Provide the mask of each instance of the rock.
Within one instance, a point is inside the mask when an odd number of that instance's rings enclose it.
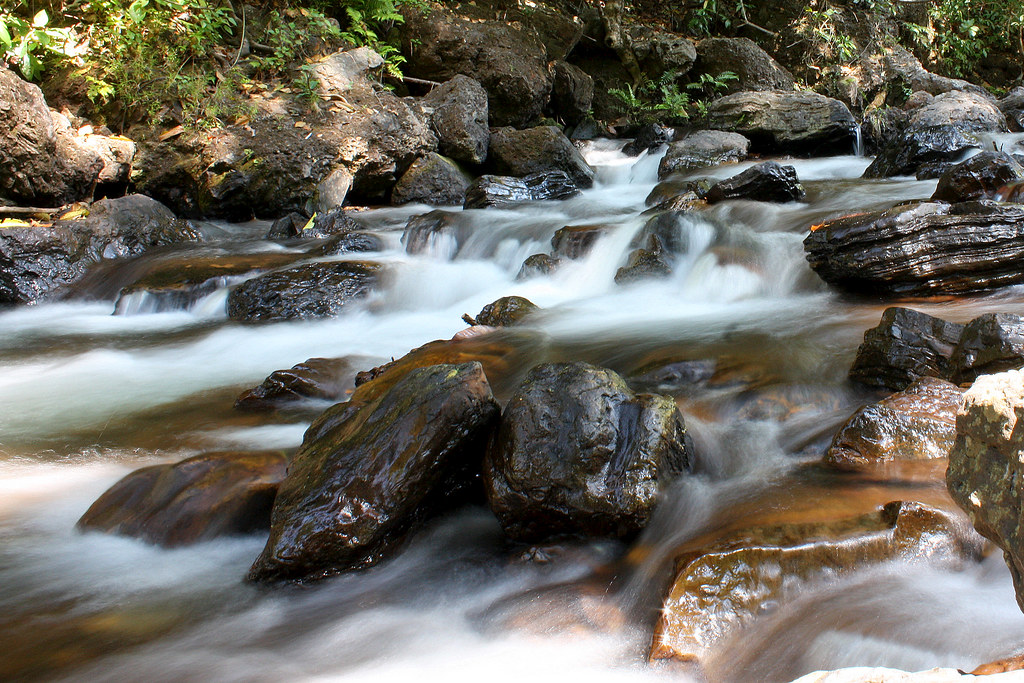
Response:
[[[285,476],[287,457],[281,452],[227,453],[206,453],[177,463],[142,468],[124,477],[95,501],[77,523],[77,528],[134,537],[166,547],[182,546],[222,536],[262,532],[269,528],[271,510],[279,483]]]
[[[310,72],[318,82],[320,90],[325,94],[342,95],[363,85],[368,78],[370,72],[380,68],[385,64],[385,60],[377,53],[369,47],[359,47],[351,50],[335,52],[311,67]]]
[[[325,212],[316,214],[311,225],[305,226],[298,236],[308,238],[323,238],[350,233],[359,230],[360,226],[351,216],[351,211],[340,207]]]
[[[645,151],[653,152],[663,145],[668,144],[673,138],[675,130],[670,127],[655,122],[641,126],[635,135],[635,139],[630,142],[621,151],[628,156],[638,156]]]
[[[487,93],[477,80],[458,74],[445,83],[433,89],[423,98],[422,103],[430,112],[429,121],[439,140],[439,152],[455,160],[474,165],[483,163],[487,157],[490,135],[488,123],[488,106]]]
[[[1024,87],[1019,86],[1015,88],[1003,98],[998,101],[997,105],[1006,118],[1010,129],[1016,131],[1024,131]]]
[[[80,279],[89,267],[103,260],[139,255],[151,247],[201,240],[201,235],[191,223],[179,219],[166,207],[152,199],[139,195],[130,195],[122,198],[97,201],[90,205],[86,217],[59,220],[50,226],[33,226],[0,228],[0,305],[33,302]]]
[[[513,326],[517,324],[523,319],[539,309],[537,305],[524,297],[516,296],[509,296],[497,300],[485,306],[476,317],[475,321],[476,325],[496,328]]]
[[[951,322],[909,308],[891,307],[885,310],[878,325],[866,331],[849,374],[851,379],[869,386],[885,388],[894,391],[902,391],[921,377],[950,378],[950,359],[964,329],[963,325]]]
[[[747,625],[781,608],[812,586],[873,565],[896,560],[954,567],[981,556],[982,544],[962,516],[916,502],[891,502],[875,513],[816,522],[773,525],[744,531],[742,535],[725,535],[712,545],[691,549],[676,557],[676,576],[661,608],[652,643],[650,660],[667,659],[702,662],[723,642],[740,634]]]
[[[328,212],[342,206],[352,185],[353,177],[345,167],[339,167],[330,173],[318,184],[314,193],[313,202],[317,212]]]
[[[1024,167],[1015,159],[1005,152],[982,152],[943,173],[931,198],[935,200],[955,202],[994,198],[1003,187],[1024,178]]]
[[[576,148],[560,130],[553,126],[541,126],[521,131],[511,128],[499,128],[491,131],[489,158],[497,173],[519,177],[550,171],[564,171],[578,188],[589,188],[593,183],[594,171]]]
[[[847,106],[839,101],[811,92],[764,91],[760,92],[741,92],[716,100],[709,105],[707,119],[710,128],[742,134],[750,140],[751,150],[820,155],[852,152],[856,137],[857,124]]]
[[[603,132],[602,126],[589,114],[585,119],[575,126],[569,135],[571,141],[575,142],[593,140],[602,136]]]
[[[266,239],[276,240],[279,239],[290,239],[302,236],[304,228],[311,222],[309,217],[297,212],[291,212],[286,215],[275,220],[267,234]]]
[[[644,279],[656,278],[669,276],[672,271],[671,266],[666,259],[658,241],[653,236],[649,239],[646,247],[634,249],[629,255],[626,265],[618,269],[614,279],[617,284],[625,284]]]
[[[587,255],[598,240],[609,231],[607,225],[576,225],[564,227],[556,231],[551,240],[553,257],[573,260],[581,258]]]
[[[692,466],[693,453],[686,428],[673,400],[658,395],[634,394],[617,373],[580,362],[543,364],[533,368],[505,407],[499,429],[489,447],[483,467],[489,502],[507,535],[517,540],[532,541],[562,534],[610,537],[632,537],[646,525],[661,489]]]
[[[910,127],[915,128],[925,128],[937,126],[956,125],[965,131],[980,132],[1005,132],[1007,129],[1005,117],[988,95],[983,93],[962,91],[954,91],[937,95],[929,104],[915,111],[910,120]]]
[[[673,255],[685,252],[688,246],[688,242],[684,236],[680,220],[687,212],[680,210],[663,212],[650,219],[631,241],[630,247],[637,248],[645,247],[654,252],[666,252]]]
[[[480,83],[487,92],[490,120],[496,126],[525,126],[539,119],[547,103],[551,89],[551,77],[548,71],[546,49],[536,34],[528,29],[511,25],[503,21],[477,20],[460,16],[438,7],[427,10],[408,8],[403,12],[406,20],[400,27],[402,51],[407,60],[403,68],[407,75],[437,81],[445,81],[459,74],[471,77]]]
[[[338,315],[351,301],[365,297],[378,282],[382,268],[374,262],[338,262],[314,262],[262,275],[243,282],[230,292],[227,303],[228,317],[233,320],[260,321],[324,318]]]
[[[243,392],[234,403],[234,407],[239,410],[250,411],[272,410],[290,403],[306,400],[322,400],[339,401],[343,399],[346,392],[354,388],[355,369],[351,358],[311,358],[286,370],[278,370],[272,373],[259,385]]]
[[[945,77],[927,71],[911,52],[900,46],[895,45],[887,48],[883,61],[883,71],[886,79],[901,89],[906,89],[913,93],[922,92],[935,96],[954,91],[965,91],[988,98],[988,92],[982,87],[963,80]]]
[[[654,26],[637,23],[625,27],[630,39],[631,47],[641,69],[651,80],[656,81],[667,73],[673,73],[678,78],[689,73],[697,57],[697,52],[692,42],[684,36],[666,31]]]
[[[730,72],[736,75],[738,79],[727,82],[727,92],[752,91],[793,90],[795,83],[794,76],[751,40],[746,38],[708,38],[699,42],[696,47],[698,58],[697,71],[716,77],[725,72]]]
[[[706,384],[714,375],[716,368],[716,361],[707,359],[685,359],[681,360],[661,360],[649,363],[628,374],[626,380],[630,387],[636,391],[651,392],[679,392]]]
[[[500,412],[479,362],[459,365],[439,365],[413,370],[388,390],[373,396],[373,381],[357,389],[348,403],[337,404],[319,417],[307,431],[302,448],[293,458],[274,505],[270,537],[266,547],[249,572],[250,581],[313,580],[339,572],[373,565],[388,556],[414,524],[459,501],[459,491],[467,488],[483,454],[483,444]]]
[[[780,202],[797,201],[805,197],[805,191],[799,181],[794,167],[781,165],[773,161],[767,161],[756,165],[728,179],[716,183],[704,194],[703,199],[711,204],[733,199],[744,199],[757,201]]]
[[[916,380],[906,389],[860,409],[841,427],[824,456],[825,463],[844,468],[895,460],[905,461],[943,458],[947,457],[954,440],[956,413],[964,391],[952,383],[932,377],[923,377]]]
[[[431,253],[444,253],[450,256],[454,255],[472,232],[472,226],[461,214],[449,211],[435,210],[409,219],[401,239],[407,253],[412,254]]]
[[[946,479],[947,486],[954,501],[969,515],[977,531],[1001,548],[1013,579],[1019,605],[1024,610],[1024,528],[1021,524],[1024,507],[1021,496],[1020,482],[1024,479],[1024,431],[1020,427],[1020,419],[1024,412],[1024,372],[1013,370],[999,374],[980,376],[966,393],[956,420],[956,440],[950,453]]]
[[[137,149],[136,143],[126,138],[91,134],[87,134],[78,138],[78,144],[98,156],[103,164],[96,178],[96,195],[122,196],[129,183],[133,164]]]
[[[385,244],[379,236],[368,232],[357,231],[342,234],[329,238],[317,253],[323,256],[328,256],[346,253],[378,252],[386,250]]]
[[[527,258],[522,265],[516,277],[517,281],[539,276],[545,276],[551,274],[561,263],[560,259],[555,258],[547,254],[534,254]]]
[[[566,172],[558,170],[533,174],[522,178],[504,176],[484,175],[473,182],[467,190],[464,208],[507,207],[525,201],[538,201],[567,199],[580,194],[580,190]]]
[[[965,326],[950,359],[950,373],[952,381],[962,384],[970,383],[981,375],[999,373],[1008,370],[1024,367],[1024,319],[1016,315],[996,313],[988,313],[974,319]]]
[[[750,141],[740,134],[716,130],[704,130],[692,133],[682,140],[670,143],[668,151],[659,166],[659,178],[663,178],[675,172],[711,167],[744,160],[747,156]]]
[[[803,242],[809,264],[824,281],[837,288],[856,294],[917,297],[980,291],[1024,282],[1024,274],[1015,265],[1024,255],[1024,207],[981,201],[950,205],[927,202],[898,206],[886,211],[843,217],[814,226]]]
[[[554,116],[570,126],[576,126],[586,119],[591,111],[594,93],[594,80],[580,68],[565,61],[554,61],[551,67],[552,77],[552,88],[550,108]]]
[[[469,179],[453,161],[434,152],[415,161],[400,179],[392,191],[392,204],[397,205],[413,202],[418,202],[436,206],[451,205],[462,205],[465,200],[466,191],[469,185]]]

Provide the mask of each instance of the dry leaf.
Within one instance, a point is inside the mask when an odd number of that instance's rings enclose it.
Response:
[[[162,142],[177,136],[184,132],[184,128],[180,125],[178,125],[160,135],[158,139]]]

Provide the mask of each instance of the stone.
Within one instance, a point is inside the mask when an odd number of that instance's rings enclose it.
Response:
[[[218,452],[200,455],[175,463],[146,467],[131,473],[119,481],[95,501],[77,523],[79,529],[135,537],[164,547],[179,547],[223,536],[264,532],[269,528],[271,510],[279,483],[284,478],[288,460],[281,452]]]
[[[489,159],[496,172],[500,174],[522,177],[549,171],[564,171],[578,188],[589,188],[593,183],[594,171],[585,160],[577,149],[559,129],[553,126],[540,126],[525,130],[517,130],[513,128],[498,128],[491,131]]]
[[[561,228],[555,232],[551,240],[553,257],[573,260],[585,257],[591,250],[596,242],[609,231],[607,225],[575,225]]]
[[[102,162],[102,166],[96,178],[96,196],[122,196],[129,183],[133,164],[137,150],[136,142],[123,137],[92,134],[80,135],[77,143],[82,147],[89,150],[97,155]]]
[[[272,373],[259,385],[243,392],[234,403],[235,409],[246,411],[261,411],[272,410],[292,403],[310,400],[341,401],[346,393],[354,388],[355,369],[353,359],[347,358],[311,358],[286,370],[278,370]]]
[[[675,74],[677,79],[689,73],[697,58],[697,51],[694,45],[688,38],[645,23],[636,23],[626,27],[631,48],[643,73],[647,75],[651,80],[656,81],[667,73]]]
[[[309,217],[297,212],[289,212],[289,213],[275,220],[267,234],[266,239],[278,240],[279,239],[289,239],[301,237],[306,226],[310,225],[311,221]]]
[[[920,377],[904,390],[858,410],[839,430],[825,454],[824,461],[830,465],[847,468],[889,461],[906,461],[946,458],[954,442],[956,413],[963,395],[963,390],[947,381],[931,377]]]
[[[345,200],[352,185],[352,176],[346,168],[339,167],[327,175],[316,187],[313,200],[317,212],[328,212],[343,205]]]
[[[728,94],[743,91],[793,90],[795,83],[794,76],[749,38],[705,38],[697,44],[696,49],[698,57],[696,71],[716,77],[725,72],[732,72],[738,78],[726,82]]]
[[[669,149],[659,165],[659,178],[663,178],[675,172],[682,172],[742,161],[747,157],[750,142],[747,138],[737,133],[715,130],[703,130],[691,133],[683,139],[669,144]]]
[[[797,201],[804,198],[805,193],[793,166],[785,166],[773,161],[767,161],[756,165],[730,178],[714,184],[704,195],[703,199],[711,204],[733,199],[744,199],[757,201],[778,202]]]
[[[950,359],[964,329],[963,325],[951,322],[909,308],[891,307],[885,310],[878,325],[866,331],[849,374],[851,379],[869,386],[901,391],[921,377],[950,378]]]
[[[626,284],[645,279],[668,277],[672,271],[671,265],[665,257],[659,241],[652,234],[645,247],[635,249],[629,254],[626,264],[617,270],[614,280],[617,284]]]
[[[623,153],[629,156],[637,156],[646,151],[652,153],[662,146],[668,144],[673,139],[675,130],[670,127],[657,123],[643,124],[635,134],[635,138],[622,149]]]
[[[576,126],[586,119],[591,111],[594,94],[594,82],[591,76],[578,67],[565,61],[554,61],[551,66],[552,78],[552,88],[551,99],[549,107],[555,118],[570,126]]]
[[[318,251],[318,255],[327,256],[349,253],[382,252],[386,248],[382,239],[374,234],[362,231],[353,231],[329,237]]]
[[[974,319],[964,326],[958,342],[950,357],[950,374],[953,381],[963,385],[972,382],[979,376],[1024,367],[1024,318],[1016,315],[997,313],[988,313]]]
[[[307,223],[296,236],[307,238],[326,238],[358,231],[361,226],[352,217],[352,212],[348,209],[338,207],[315,215],[312,221]]]
[[[544,276],[549,275],[555,271],[562,261],[547,254],[535,254],[525,259],[516,277],[516,280],[522,280],[540,276]]]
[[[647,524],[661,490],[676,477],[691,469],[694,455],[686,427],[672,398],[647,394],[634,394],[615,372],[584,363],[570,363],[548,363],[533,367],[505,407],[498,431],[489,445],[483,471],[490,505],[509,538],[531,542],[560,534],[625,538],[633,537]]]
[[[460,206],[464,203],[469,181],[468,177],[452,160],[435,153],[431,154],[415,161],[399,180],[392,191],[391,200],[394,205],[416,202],[437,206],[456,205]]]
[[[580,194],[580,189],[565,171],[558,170],[538,173],[519,178],[504,176],[484,175],[473,182],[467,190],[464,208],[508,207],[526,201],[540,201],[568,199]]]
[[[442,253],[453,256],[472,233],[472,224],[459,213],[441,210],[435,210],[409,219],[401,239],[407,253],[411,254],[432,253]]]
[[[1024,178],[1024,166],[1006,152],[985,152],[980,153],[961,163],[957,164],[941,175],[936,189],[931,198],[940,201],[956,202],[995,198],[1002,188]]]
[[[977,531],[1001,548],[1013,579],[1018,605],[1024,610],[1024,504],[1020,483],[1024,480],[1024,421],[1024,372],[1012,370],[1007,372],[979,377],[965,395],[956,420],[956,440],[950,453],[946,479],[947,487],[953,499],[970,517]]]
[[[377,263],[341,261],[337,262],[314,262],[261,275],[241,283],[230,292],[227,303],[228,317],[233,320],[254,321],[268,321],[323,318],[336,316],[353,301],[364,298],[378,282],[382,269]]]
[[[510,296],[501,298],[485,306],[475,318],[475,325],[497,328],[514,326],[540,308],[530,300],[520,296]]]
[[[391,554],[411,527],[460,501],[460,490],[468,490],[483,453],[483,445],[500,412],[479,362],[456,365],[437,365],[413,370],[387,390],[376,394],[373,381],[357,388],[349,402],[331,407],[311,425],[280,486],[273,510],[270,539],[248,574],[251,581],[314,580],[340,572],[370,566]]]
[[[1018,86],[1011,91],[1004,97],[998,101],[997,105],[1006,118],[1010,129],[1014,131],[1024,131],[1024,87]]]
[[[359,47],[351,50],[335,52],[311,67],[310,72],[317,81],[321,92],[326,95],[343,96],[361,85],[368,79],[369,73],[383,66],[385,62],[382,56],[368,47]]]
[[[422,105],[430,111],[429,120],[439,142],[439,152],[453,160],[473,165],[483,164],[487,157],[490,136],[487,93],[478,81],[464,75],[458,74],[429,92],[422,100]]]

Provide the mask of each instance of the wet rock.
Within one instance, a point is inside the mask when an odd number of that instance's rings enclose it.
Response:
[[[603,130],[601,126],[592,116],[589,115],[575,126],[569,134],[570,140],[574,142],[593,140],[602,136]]]
[[[336,405],[319,417],[307,431],[302,448],[294,457],[274,503],[270,539],[248,574],[251,581],[312,580],[343,571],[370,566],[387,557],[414,524],[459,502],[482,458],[483,444],[499,412],[479,362],[459,365],[439,365],[413,370],[388,390],[375,395],[372,381],[356,390],[349,402]]]
[[[950,373],[953,381],[962,384],[970,383],[981,375],[998,373],[1008,370],[1024,367],[1024,319],[1016,315],[996,313],[988,313],[974,319],[965,326],[950,359]]]
[[[692,133],[682,140],[670,143],[668,151],[659,166],[659,178],[663,178],[675,172],[683,172],[695,169],[717,166],[722,164],[741,161],[747,157],[749,142],[747,138],[737,133],[715,130],[705,130]]]
[[[946,458],[954,440],[956,414],[964,391],[952,383],[932,377],[923,377],[916,380],[906,389],[860,409],[839,429],[824,457],[826,463],[844,468],[894,460],[914,460]]]
[[[640,280],[653,278],[668,277],[672,271],[671,265],[666,258],[659,242],[653,234],[648,240],[647,246],[635,249],[630,253],[625,265],[617,270],[614,280],[617,284],[626,284]]]
[[[698,59],[696,71],[716,77],[725,72],[732,72],[738,79],[727,82],[727,92],[752,91],[793,90],[795,83],[794,76],[749,38],[708,38],[699,42],[696,48]]]
[[[1019,86],[1015,88],[1003,98],[998,101],[997,105],[1006,118],[1010,129],[1016,131],[1024,131],[1024,87]]]
[[[516,277],[517,280],[522,280],[534,277],[549,275],[560,265],[561,261],[547,254],[534,254],[527,258],[522,265]]]
[[[551,241],[552,247],[552,255],[557,258],[578,259],[587,255],[598,240],[608,232],[608,226],[602,225],[576,225],[564,227],[556,231]]]
[[[982,542],[960,515],[915,502],[891,502],[875,513],[820,521],[766,526],[719,538],[713,545],[691,549],[676,558],[676,576],[661,608],[661,616],[655,628],[650,658],[701,662],[728,638],[734,637],[755,620],[779,609],[807,588],[869,566],[895,560],[953,567],[981,556]]]
[[[407,253],[418,254],[429,251],[446,250],[453,256],[471,232],[471,227],[459,213],[440,210],[435,210],[409,219],[401,239]]]
[[[310,263],[258,276],[239,285],[229,294],[227,304],[228,317],[233,320],[260,321],[325,318],[338,315],[346,305],[367,295],[378,282],[382,268],[373,262],[311,262]]]
[[[239,410],[250,411],[272,410],[296,402],[306,400],[342,400],[346,392],[354,388],[355,369],[353,359],[346,358],[311,358],[286,370],[278,370],[272,373],[259,385],[245,391],[235,400],[234,407]]]
[[[422,100],[422,106],[429,110],[429,121],[439,140],[439,152],[454,160],[469,164],[480,164],[486,161],[490,136],[488,124],[488,106],[487,93],[478,81],[464,75],[458,74],[446,82],[430,91]]]
[[[851,379],[869,386],[880,387],[895,391],[902,391],[918,378],[925,377],[950,378],[950,359],[964,329],[963,325],[951,322],[909,308],[891,307],[885,310],[878,325],[866,331],[849,374]]]
[[[717,361],[706,359],[685,359],[681,360],[660,361],[646,365],[630,373],[626,378],[627,384],[636,391],[651,392],[676,392],[704,384],[714,376]]]
[[[492,327],[507,327],[516,325],[523,319],[539,309],[537,305],[528,299],[518,296],[509,296],[497,300],[485,306],[476,317],[475,321],[476,325]]]
[[[935,200],[955,202],[994,198],[1003,187],[1024,178],[1024,166],[1006,152],[982,152],[965,161],[956,165],[941,175],[936,189],[931,198]]]
[[[177,463],[142,468],[127,475],[95,501],[77,523],[78,528],[134,537],[167,547],[182,546],[222,536],[260,532],[269,528],[271,508],[280,482],[285,476],[287,457],[281,452],[229,453],[206,453]]]
[[[275,220],[267,234],[265,239],[290,239],[302,236],[303,230],[310,222],[309,217],[297,212],[291,212]]]
[[[633,140],[623,147],[622,152],[629,156],[638,156],[645,151],[653,152],[663,145],[668,144],[673,138],[675,130],[670,127],[657,123],[644,124],[637,132]]]
[[[741,92],[721,98],[708,106],[707,120],[710,128],[741,134],[750,140],[751,151],[782,151],[789,153],[820,155],[852,152],[856,137],[857,124],[847,106],[839,101],[811,92],[766,91],[762,92]]]
[[[356,231],[337,235],[328,239],[316,254],[327,256],[349,253],[380,252],[385,250],[385,244],[379,236],[368,232]]]
[[[179,219],[166,207],[151,199],[138,194],[121,198],[98,201],[90,205],[84,217],[59,220],[50,226],[9,227],[0,229],[0,305],[33,302],[80,279],[89,267],[103,260],[138,255],[153,247],[200,240],[200,232],[190,223]]]
[[[518,540],[532,541],[560,534],[629,538],[646,525],[661,489],[692,466],[693,453],[686,428],[673,400],[666,397],[633,393],[615,372],[582,363],[547,363],[532,368],[505,408],[499,429],[489,447],[483,469],[490,504],[507,535]]]
[[[316,214],[311,224],[297,236],[309,238],[324,238],[360,230],[360,225],[352,218],[349,210],[342,208],[336,208],[329,211]]]
[[[436,206],[455,205],[462,205],[465,200],[466,192],[469,185],[469,179],[453,161],[434,152],[415,161],[399,180],[392,191],[392,204],[397,205],[413,202],[418,202]]]
[[[980,291],[1024,282],[1024,274],[1015,265],[1024,255],[1024,207],[981,201],[950,205],[928,202],[898,206],[886,211],[843,217],[814,226],[803,242],[809,264],[821,278],[836,288],[856,294],[894,296],[926,296]]]
[[[594,93],[594,83],[592,78],[579,67],[564,61],[555,61],[551,67],[553,81],[550,108],[554,116],[570,126],[575,126],[581,123],[590,114]]]
[[[580,190],[567,173],[559,170],[533,174],[522,178],[488,175],[482,176],[473,182],[467,190],[464,208],[507,207],[525,201],[538,201],[567,199],[580,194]]]
[[[757,201],[780,202],[798,201],[805,196],[805,191],[799,181],[794,167],[781,165],[773,161],[767,161],[756,165],[728,179],[713,185],[703,197],[708,203],[713,204],[732,199],[745,199]]]
[[[651,218],[631,241],[630,246],[634,248],[645,248],[654,252],[666,252],[673,255],[683,253],[687,247],[680,220],[688,212],[681,210],[670,210]]]
[[[1024,528],[1020,522],[1024,509],[1019,482],[1024,478],[1024,432],[1019,421],[1024,413],[1024,372],[1013,370],[1007,372],[979,377],[965,395],[956,423],[956,440],[950,453],[946,479],[948,489],[955,502],[968,513],[977,531],[1001,548],[1014,581],[1018,604],[1024,610]]]
[[[684,36],[666,31],[654,26],[638,23],[626,27],[632,49],[642,72],[655,82],[666,73],[674,73],[679,78],[690,72],[697,57],[697,52],[692,42]]]
[[[499,128],[491,131],[489,158],[497,173],[518,177],[522,177],[549,171],[564,171],[578,188],[589,188],[593,183],[594,171],[578,151],[559,129],[553,126],[540,126],[522,131],[511,128]]]

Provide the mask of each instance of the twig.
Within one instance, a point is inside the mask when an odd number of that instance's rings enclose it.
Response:
[[[245,44],[246,22],[245,6],[243,2],[241,6],[242,14],[242,24],[240,42],[233,62],[232,63],[230,68],[234,68],[237,64],[242,52],[243,45]]]

